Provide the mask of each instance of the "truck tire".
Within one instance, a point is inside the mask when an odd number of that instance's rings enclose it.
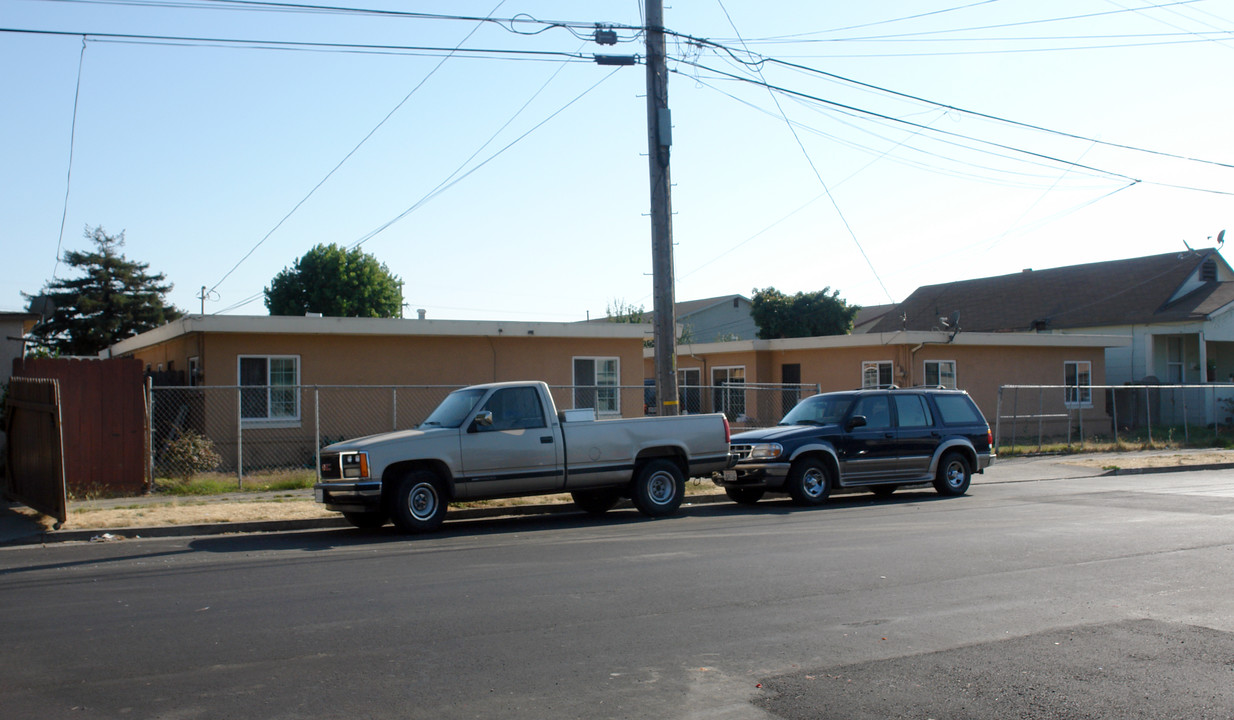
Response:
[[[946,496],[960,496],[966,493],[971,481],[971,468],[967,459],[962,453],[953,451],[944,454],[939,464],[936,477],[933,484],[938,494]]]
[[[679,507],[683,499],[685,491],[685,481],[683,473],[676,463],[665,459],[659,459],[648,462],[640,468],[633,482],[631,499],[636,508],[643,514],[650,517],[660,517],[674,513]]]
[[[764,496],[764,490],[760,488],[749,488],[731,487],[725,489],[725,493],[730,499],[739,504],[746,505],[754,505]]]
[[[391,499],[391,515],[395,525],[404,532],[418,533],[436,530],[443,523],[448,507],[448,501],[441,482],[435,474],[425,471],[416,471],[405,474],[399,482]]]
[[[369,511],[367,512],[346,512],[342,513],[345,519],[356,528],[369,529],[379,528],[385,525],[388,520],[388,515],[382,511]]]
[[[812,458],[802,458],[793,464],[788,474],[786,488],[794,503],[805,506],[811,506],[818,505],[826,501],[831,491],[832,475],[830,468],[818,459]]]
[[[571,497],[577,507],[587,513],[593,515],[602,515],[615,506],[620,499],[620,492],[613,490],[589,490],[572,492]]]

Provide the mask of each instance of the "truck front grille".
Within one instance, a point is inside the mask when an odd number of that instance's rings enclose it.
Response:
[[[321,456],[320,477],[324,480],[336,480],[342,478],[339,455],[338,453],[331,453],[327,454],[323,453]]]

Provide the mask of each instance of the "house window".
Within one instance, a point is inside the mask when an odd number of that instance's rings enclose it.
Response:
[[[862,363],[862,388],[890,387],[893,383],[892,375],[893,369],[893,364],[889,361],[866,361]]]
[[[1065,403],[1067,408],[1092,407],[1091,388],[1091,361],[1065,361],[1064,367]]]
[[[956,368],[955,361],[924,361],[924,384],[928,386],[937,386],[952,389],[956,389]]]
[[[200,364],[200,360],[198,356],[193,356],[188,358],[188,384],[191,386],[195,386],[199,384],[201,373]]]
[[[731,420],[736,420],[746,415],[745,380],[745,366],[713,367],[711,377],[713,387],[713,411],[724,413]]]
[[[1183,338],[1179,337],[1167,337],[1167,346],[1166,382],[1180,384],[1184,383],[1184,361]]]
[[[240,356],[239,361],[239,372],[241,391],[241,415],[244,420],[257,421],[298,421],[300,416],[299,405],[299,356]]]
[[[574,408],[594,408],[598,415],[620,415],[619,370],[619,359],[615,357],[575,357],[573,364]]]

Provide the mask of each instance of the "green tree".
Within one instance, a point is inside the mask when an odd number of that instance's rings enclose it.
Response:
[[[606,305],[606,317],[609,322],[638,324],[644,322],[645,311],[643,306],[635,306],[620,299],[614,299],[612,302]]]
[[[851,305],[839,297],[839,291],[831,291],[828,286],[821,291],[809,293],[800,292],[790,297],[771,287],[761,290],[755,288],[753,292],[751,315],[759,328],[758,337],[764,339],[842,335],[851,333],[854,318],[860,306]]]
[[[319,244],[297,260],[291,268],[284,268],[264,290],[266,306],[271,315],[301,316],[307,313],[318,313],[333,317],[399,317],[402,306],[402,281],[374,257],[355,248],[349,251],[338,244]]]
[[[165,302],[165,296],[173,287],[162,274],[148,274],[148,264],[128,260],[119,250],[124,244],[124,232],[110,236],[101,226],[85,230],[84,236],[96,246],[91,252],[67,251],[63,262],[70,268],[80,271],[80,277],[49,280],[40,294],[52,302],[55,311],[31,331],[36,343],[59,355],[95,355],[112,344],[133,335],[156,328],[183,315],[181,311]],[[24,294],[30,300],[36,296]]]

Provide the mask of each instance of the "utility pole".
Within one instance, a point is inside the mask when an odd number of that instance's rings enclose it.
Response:
[[[662,0],[646,0],[646,46],[648,135],[653,265],[654,357],[658,415],[679,415],[676,370],[675,303],[670,184],[671,119],[667,103],[667,79]]]

